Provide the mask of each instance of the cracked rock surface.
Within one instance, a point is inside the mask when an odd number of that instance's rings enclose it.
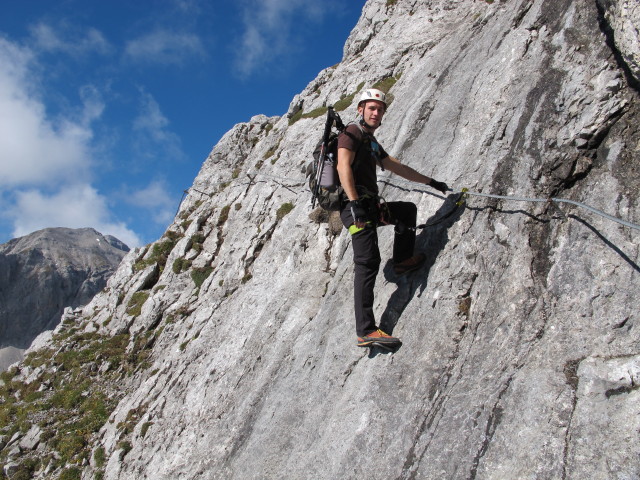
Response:
[[[78,332],[128,340],[126,369],[103,363],[95,367],[118,375],[116,402],[105,425],[85,438],[89,456],[69,458],[87,480],[100,473],[106,479],[338,479],[600,479],[640,477],[638,406],[640,248],[639,232],[572,205],[468,196],[463,206],[431,189],[379,173],[381,191],[386,200],[407,199],[418,204],[419,222],[431,225],[418,233],[417,247],[428,255],[426,265],[410,277],[396,278],[386,260],[391,255],[392,228],[379,229],[383,263],[378,278],[375,311],[383,326],[404,341],[395,354],[355,347],[352,289],[352,255],[347,232],[333,230],[321,215],[312,213],[302,170],[310,158],[325,119],[313,113],[329,104],[342,105],[342,120],[352,120],[356,103],[351,96],[362,85],[385,85],[393,99],[377,137],[386,150],[427,175],[472,193],[578,201],[638,225],[639,91],[631,59],[640,53],[634,42],[619,42],[627,25],[639,25],[638,11],[631,2],[559,0],[469,1],[441,0],[369,0],[345,45],[343,62],[320,73],[293,101],[283,117],[256,116],[226,133],[205,161],[173,224],[156,243],[129,253],[103,291],[76,318]],[[65,467],[55,464],[34,471],[39,477]],[[15,376],[37,378],[31,366]],[[68,323],[53,335],[70,335]],[[146,362],[134,364],[142,350]],[[53,448],[41,439],[38,449]]]

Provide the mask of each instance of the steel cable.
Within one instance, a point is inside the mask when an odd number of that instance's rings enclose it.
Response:
[[[640,225],[635,224],[608,214],[583,203],[572,200],[557,197],[545,198],[533,198],[488,194],[477,192],[472,192],[463,188],[460,193],[467,195],[499,199],[503,200],[528,202],[547,203],[551,202],[562,203],[566,203],[583,208],[602,217],[612,221],[637,230],[640,230]]]
[[[452,192],[461,196],[473,196],[498,199],[500,200],[513,201],[536,203],[567,203],[587,210],[609,220],[636,230],[640,230],[640,225],[613,216],[583,203],[576,201],[557,197],[545,198],[535,198],[490,194],[469,191],[466,187],[457,192]],[[303,187],[307,183],[303,180],[260,173],[246,176],[250,179],[248,185],[256,183],[256,178],[265,179],[261,181],[272,181],[287,189],[291,190],[295,187]],[[414,185],[416,184],[402,179],[394,179],[392,182],[387,179],[379,179],[378,181],[392,187],[403,188],[395,183],[404,183]],[[226,181],[214,182],[207,186],[227,185],[233,183],[239,183],[247,185],[247,183],[244,179],[234,178]],[[200,191],[192,187],[190,190],[209,196],[213,194]],[[280,182],[292,182],[292,185],[285,185]],[[424,190],[412,188],[416,191],[426,193]]]

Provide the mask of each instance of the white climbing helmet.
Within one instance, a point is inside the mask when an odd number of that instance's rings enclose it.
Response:
[[[387,107],[386,94],[380,90],[371,88],[372,89],[367,89],[363,91],[359,99],[358,108],[364,102],[368,101],[373,100],[379,101],[383,103],[386,109]]]

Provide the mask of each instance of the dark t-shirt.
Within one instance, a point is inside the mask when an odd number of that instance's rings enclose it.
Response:
[[[338,137],[338,148],[345,148],[357,153],[352,164],[352,169],[356,187],[363,187],[369,192],[377,194],[378,192],[376,169],[376,164],[388,156],[386,152],[378,142],[373,135],[365,134],[359,126],[355,124],[350,124],[346,128]]]

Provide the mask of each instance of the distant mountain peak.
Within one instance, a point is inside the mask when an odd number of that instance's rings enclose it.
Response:
[[[59,321],[65,307],[79,307],[89,302],[93,296],[105,286],[107,281],[129,249],[124,243],[111,236],[105,236],[91,228],[74,229],[68,228],[47,228],[12,240],[0,246],[0,349],[13,348],[10,358],[15,360],[16,351],[27,348],[35,337],[44,330],[54,328]],[[2,354],[0,350],[0,368],[6,368],[6,362],[2,362]]]

